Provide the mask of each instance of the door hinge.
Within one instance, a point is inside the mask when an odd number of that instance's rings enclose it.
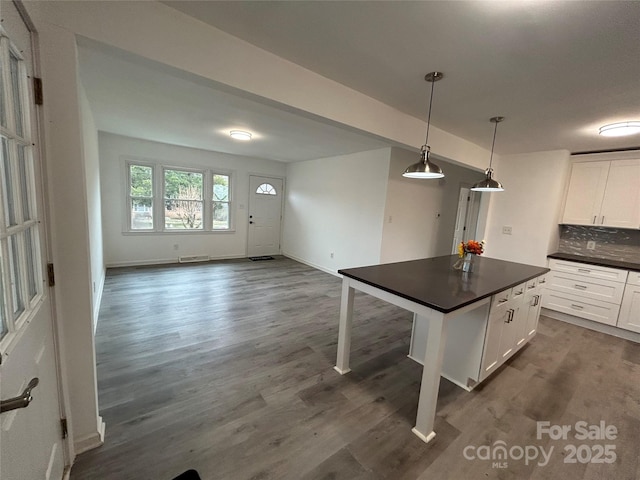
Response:
[[[48,262],[47,267],[48,285],[51,287],[55,286],[55,280],[54,267],[53,263],[49,263]]]
[[[43,105],[43,90],[42,79],[38,77],[33,77],[34,102],[37,105]]]
[[[63,417],[60,420],[62,434],[62,438],[65,439],[68,437],[68,426],[67,419]]]
[[[467,201],[470,201],[470,196],[468,196],[467,199]]]

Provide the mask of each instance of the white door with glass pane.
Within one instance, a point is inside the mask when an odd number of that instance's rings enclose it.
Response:
[[[44,264],[42,252],[45,248],[45,227],[41,212],[43,207],[39,158],[33,145],[36,141],[32,93],[28,79],[32,77],[30,34],[13,3],[2,1],[0,40],[0,248],[0,397],[3,401],[20,395],[35,377],[40,382],[31,392],[32,400],[27,407],[0,412],[0,476],[1,480],[62,479],[65,463],[65,444],[62,440],[57,361],[54,345],[52,308],[48,287],[44,282]]]
[[[254,176],[250,176],[249,222],[248,231],[248,257],[280,254],[281,211],[282,211],[283,179]]]

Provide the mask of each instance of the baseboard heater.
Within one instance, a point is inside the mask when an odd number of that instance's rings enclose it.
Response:
[[[188,255],[186,256],[180,256],[178,257],[179,263],[189,263],[202,262],[209,261],[210,257],[207,255]]]

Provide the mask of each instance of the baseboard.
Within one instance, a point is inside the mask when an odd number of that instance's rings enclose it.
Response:
[[[108,268],[119,268],[128,267],[147,266],[171,264],[177,264],[184,265],[184,263],[180,263],[178,258],[164,259],[158,259],[139,261],[109,262],[106,266]],[[228,256],[210,256],[208,261],[225,260],[229,260],[246,258],[246,255],[230,255]]]
[[[311,267],[322,271],[328,273],[337,277],[341,278],[343,277],[334,270],[331,270],[325,267],[313,263],[303,259],[291,254],[283,252],[282,255],[293,260]]]
[[[102,417],[98,417],[98,431],[90,434],[86,436],[74,441],[74,446],[75,454],[78,455],[80,454],[98,447],[104,444],[104,441],[106,425],[102,419]]]
[[[571,315],[565,313],[552,310],[545,308],[541,308],[541,315],[578,326],[603,333],[607,334],[638,343],[640,343],[640,333],[633,332],[628,330],[621,329],[617,327],[596,322]]]

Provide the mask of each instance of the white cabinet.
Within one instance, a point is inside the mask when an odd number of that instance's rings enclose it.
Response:
[[[443,361],[442,376],[463,388],[470,390],[486,378],[529,341],[536,332],[540,310],[540,290],[545,284],[545,275],[493,295],[490,301],[477,308],[451,318],[447,324],[447,340]],[[428,320],[414,315],[414,320],[409,357],[419,363],[423,362],[428,334]]]
[[[609,170],[605,192],[600,213],[600,223],[605,226],[609,226],[625,228],[640,228],[640,159],[611,162]]]
[[[524,300],[524,309],[526,313],[525,331],[526,337],[523,341],[527,341],[536,334],[541,306],[541,298],[542,290],[546,283],[547,276],[537,278],[527,283],[527,289]]]
[[[548,309],[557,311],[600,323],[633,331],[640,332],[640,272],[629,272],[625,270],[561,260],[552,259],[548,262],[551,270],[547,276],[547,288],[543,297],[542,306]]]
[[[640,333],[640,272],[630,272],[625,289],[617,325],[620,328]]]
[[[640,159],[593,162],[577,162],[573,164],[565,203],[562,224],[590,225],[629,228],[640,228],[640,165]]]
[[[562,223],[568,224],[589,225],[596,224],[599,215],[606,184],[610,162],[586,162],[582,163],[574,163],[572,167],[569,187],[568,188]]]
[[[504,344],[502,337],[505,330],[504,327],[509,324],[511,313],[509,298],[511,295],[511,290],[500,293],[494,297],[489,314],[486,333],[484,340],[484,347],[482,357],[480,373],[480,381],[485,378],[502,364]]]

